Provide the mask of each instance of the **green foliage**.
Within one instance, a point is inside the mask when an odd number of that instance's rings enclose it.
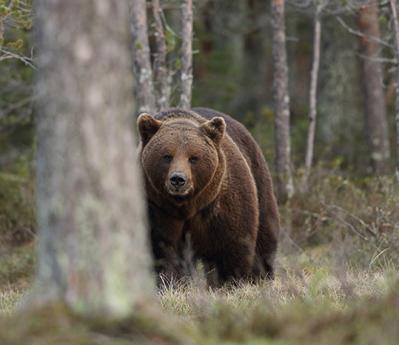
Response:
[[[177,35],[169,25],[166,25],[165,28],[165,38],[167,50],[168,53],[170,53],[174,51],[176,47],[177,43]]]
[[[32,26],[31,1],[10,1],[0,0],[0,21],[3,25],[4,32],[0,32],[1,44],[0,61],[0,87],[2,91],[0,95],[0,226],[0,245],[5,247],[32,241],[35,225],[33,206],[33,180],[31,170],[31,165],[33,149],[33,131],[31,102],[32,98],[30,85],[32,81],[32,68],[22,61],[24,54],[30,53],[30,41],[29,32]],[[10,58],[9,52],[13,54],[14,58]],[[8,269],[6,264],[2,269]]]
[[[0,31],[0,38],[6,37],[1,44],[15,51],[19,51],[22,49],[24,41],[21,37],[23,31],[30,30],[32,26],[31,7],[32,5],[30,0],[21,1],[17,0],[0,0],[0,23],[2,23],[5,30],[4,33]]]
[[[35,219],[33,197],[32,181],[30,175],[23,177],[22,173],[18,175],[7,173],[0,173],[0,244],[5,245],[13,245],[25,243],[32,240],[35,232]],[[24,163],[22,165],[24,170]]]

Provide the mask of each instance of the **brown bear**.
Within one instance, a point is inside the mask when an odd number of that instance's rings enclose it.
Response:
[[[220,283],[243,278],[273,277],[273,261],[277,246],[277,239],[279,231],[279,215],[269,170],[259,147],[244,126],[229,116],[206,108],[195,108],[191,110],[172,109],[155,115],[141,114],[138,119],[138,127],[141,138],[139,154],[144,174],[148,203],[152,245],[157,271],[166,275],[180,277],[183,252],[188,240],[194,258],[201,259],[207,269],[216,271]]]

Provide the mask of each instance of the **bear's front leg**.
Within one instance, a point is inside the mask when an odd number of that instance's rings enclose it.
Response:
[[[215,251],[212,259],[210,260],[216,265],[217,280],[219,284],[222,284],[230,282],[237,282],[241,280],[245,280],[250,279],[255,257],[255,247],[256,239],[254,234],[250,231],[246,233],[240,233],[230,226],[226,224],[213,230],[214,240],[213,240],[216,245]],[[226,231],[226,229],[232,229],[232,231]]]
[[[181,257],[179,253],[179,243],[181,239],[183,226],[183,222],[168,215],[154,206],[150,206],[149,216],[151,228],[151,243],[154,256],[155,266],[155,271],[169,282],[182,278],[183,274],[181,264]]]
[[[255,256],[257,227],[257,214],[255,208],[248,208],[245,214],[239,210],[227,212],[218,212],[209,224],[208,233],[211,234],[209,243],[212,243],[214,251],[212,260],[216,266],[218,279],[219,283],[234,282],[241,280],[251,279]]]
[[[254,260],[254,249],[252,244],[238,243],[225,244],[225,248],[216,258],[216,265],[219,283],[222,284],[231,282],[235,283],[242,280],[246,280],[250,279]]]

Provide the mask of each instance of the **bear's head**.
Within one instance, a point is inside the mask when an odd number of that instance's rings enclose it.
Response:
[[[142,143],[141,160],[145,176],[153,188],[162,195],[178,203],[194,197],[203,191],[211,182],[219,166],[220,156],[220,144],[224,136],[226,125],[224,119],[220,117],[215,117],[208,121],[201,123],[189,118],[175,118],[159,120],[148,114],[141,114],[137,121]]]

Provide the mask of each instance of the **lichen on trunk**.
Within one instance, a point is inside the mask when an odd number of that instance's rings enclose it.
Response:
[[[39,260],[35,285],[30,300],[38,303],[60,299],[78,313],[120,317],[130,313],[137,302],[152,298],[154,288],[151,273],[151,258],[148,250],[145,212],[139,170],[136,163],[135,142],[131,128],[130,118],[133,111],[132,93],[132,79],[130,67],[128,21],[128,5],[126,1],[89,0],[83,4],[79,1],[41,0],[37,2],[37,36],[38,57],[37,92],[39,97],[37,105],[37,187]]]

